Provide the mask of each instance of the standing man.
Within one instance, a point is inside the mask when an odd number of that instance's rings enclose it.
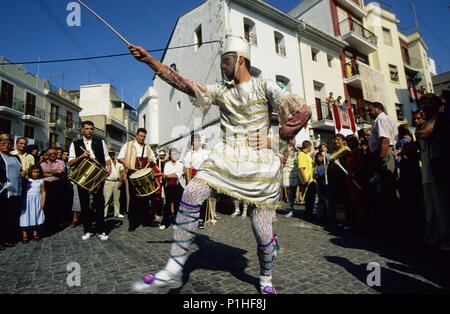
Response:
[[[116,161],[115,152],[109,151],[109,156],[111,160],[111,172],[105,182],[104,190],[105,204],[104,217],[107,218],[108,211],[111,198],[113,199],[114,213],[114,217],[119,218],[125,218],[120,212],[120,196],[121,192],[120,188],[124,182],[124,168],[122,164]]]
[[[369,148],[372,155],[373,165],[372,169],[374,169],[375,173],[371,180],[375,213],[378,227],[384,228],[385,232],[389,230],[392,225],[393,214],[396,208],[396,204],[397,198],[396,194],[395,165],[395,159],[393,153],[393,148],[396,142],[398,134],[398,130],[397,123],[385,113],[385,107],[380,103],[376,102],[369,105],[369,114],[374,120],[369,137]]]
[[[208,151],[202,148],[201,140],[201,136],[198,134],[194,134],[191,143],[191,150],[186,153],[184,157],[183,161],[185,168],[186,184],[188,184],[195,176],[200,168],[201,164],[208,159]],[[201,206],[200,217],[198,227],[200,229],[204,229],[204,225],[206,214],[207,207],[206,202]]]
[[[128,208],[129,232],[133,232],[140,225],[141,221],[145,224],[150,224],[151,219],[150,216],[150,196],[142,197],[137,196],[137,192],[129,177],[138,170],[145,168],[147,164],[154,165],[155,157],[153,152],[149,145],[144,144],[147,133],[146,129],[142,128],[139,128],[136,133],[135,140],[129,142],[123,145],[117,158],[119,162],[123,164],[125,168],[125,172],[127,176],[129,189],[130,199]]]
[[[15,155],[19,157],[21,162],[23,172],[24,170],[27,175],[28,173],[28,169],[35,164],[35,161],[34,156],[26,152],[28,141],[26,137],[19,137],[16,141],[16,148],[12,153],[11,151],[11,155]]]
[[[89,158],[97,162],[106,169],[107,173],[111,171],[111,162],[105,142],[99,139],[93,138],[95,127],[93,122],[89,121],[83,121],[81,128],[82,137],[83,138],[72,143],[69,150],[69,167],[77,167],[84,158]],[[104,206],[103,183],[93,195],[93,200],[91,205],[91,194],[82,187],[78,186],[78,190],[81,209],[81,218],[83,223],[84,235],[82,236],[82,240],[87,240],[93,236],[93,228],[92,224],[95,219],[96,221],[96,230],[101,241],[105,241],[109,238],[106,234],[104,218]]]
[[[188,95],[196,98],[196,104],[205,115],[213,105],[220,109],[221,127],[224,131],[223,140],[215,145],[207,161],[202,164],[195,177],[190,181],[183,194],[176,220],[177,227],[174,232],[174,240],[171,247],[170,258],[165,268],[155,274],[149,274],[132,286],[137,291],[157,292],[161,289],[178,288],[182,286],[182,272],[187,259],[190,246],[196,235],[201,204],[209,198],[213,189],[253,205],[257,208],[251,212],[251,222],[257,245],[257,253],[260,264],[260,292],[264,294],[276,294],[272,282],[272,265],[278,250],[277,238],[272,231],[273,210],[280,207],[281,185],[281,163],[280,156],[269,148],[266,143],[270,127],[270,119],[269,108],[278,113],[280,124],[280,139],[288,140],[295,136],[305,125],[312,115],[310,109],[300,98],[279,87],[275,82],[263,79],[253,78],[250,73],[250,45],[241,37],[227,36],[221,61],[221,69],[226,81],[210,85],[184,78],[167,66],[162,64],[141,47],[130,45],[129,49],[136,59],[146,64],[164,81]]]

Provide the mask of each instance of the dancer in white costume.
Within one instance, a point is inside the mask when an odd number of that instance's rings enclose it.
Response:
[[[257,207],[251,213],[251,224],[257,243],[257,249],[260,265],[260,289],[262,294],[276,294],[272,284],[272,263],[277,253],[278,246],[276,237],[272,231],[273,210],[281,207],[280,199],[281,193],[281,164],[280,157],[265,145],[270,125],[270,109],[278,113],[280,125],[280,138],[285,141],[295,136],[311,117],[311,112],[305,102],[297,96],[282,89],[273,81],[254,78],[250,75],[250,46],[242,37],[227,36],[221,63],[221,68],[226,82],[210,85],[185,79],[179,74],[157,60],[141,47],[132,45],[128,48],[136,59],[150,66],[160,78],[179,90],[196,98],[196,104],[205,114],[213,104],[220,107],[221,127],[224,133],[223,141],[215,146],[210,152],[209,157],[201,166],[196,176],[188,185],[184,191],[176,221],[178,228],[176,228],[168,262],[164,269],[154,274],[148,274],[133,285],[134,290],[145,292],[156,292],[162,289],[178,288],[182,286],[182,271],[188,256],[188,251],[197,231],[199,212],[202,203],[210,196],[213,189]]]

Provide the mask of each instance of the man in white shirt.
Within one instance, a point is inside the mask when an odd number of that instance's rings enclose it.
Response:
[[[120,214],[120,199],[121,191],[120,189],[124,181],[124,168],[122,164],[116,161],[115,152],[111,151],[109,155],[111,159],[111,173],[108,177],[105,182],[104,190],[105,204],[105,210],[104,214],[106,219],[108,213],[109,205],[112,197],[113,199],[114,213],[114,217],[119,218],[124,218],[124,216]]]
[[[207,160],[209,156],[208,151],[202,148],[201,137],[199,134],[194,134],[191,144],[193,148],[185,154],[183,161],[185,167],[186,185],[194,178],[197,172],[200,168],[201,164]],[[198,227],[200,229],[204,229],[204,224],[206,216],[206,212],[207,208],[206,206],[206,202],[201,206],[200,217]],[[215,215],[216,200],[214,197],[210,197],[209,199],[213,214],[213,220],[214,220],[219,217]]]
[[[104,167],[107,172],[111,172],[111,162],[105,142],[95,138],[93,136],[95,128],[94,123],[90,121],[84,121],[81,127],[82,137],[83,138],[72,143],[69,150],[69,161],[68,166],[76,168],[85,158],[89,158],[97,162]],[[96,229],[99,236],[100,240],[105,241],[109,239],[105,232],[104,211],[105,204],[104,206],[103,183],[93,195],[93,201],[91,205],[90,193],[82,187],[78,186],[78,190],[80,202],[82,222],[83,222],[84,234],[81,240],[88,240],[93,234],[93,230],[92,223],[95,216],[96,222]],[[92,209],[96,214],[92,213]]]
[[[126,174],[128,179],[129,195],[128,217],[129,223],[129,232],[133,232],[143,221],[143,224],[150,224],[150,197],[139,197],[135,188],[131,181],[129,180],[129,176],[138,170],[143,169],[149,164],[153,168],[155,160],[155,156],[150,146],[145,144],[145,140],[147,133],[146,129],[142,128],[139,128],[136,133],[135,140],[129,142],[123,145],[117,158],[119,162],[124,165]]]
[[[398,200],[396,194],[395,169],[395,161],[393,153],[393,147],[396,143],[398,132],[397,123],[385,113],[384,105],[376,102],[369,105],[369,112],[374,121],[369,138],[369,148],[373,156],[373,168],[375,173],[371,180],[371,184],[374,194],[373,204],[378,227],[384,232],[390,232],[392,228],[393,218],[393,214],[396,209]]]
[[[187,183],[188,184],[190,180],[194,177],[200,167],[202,163],[208,159],[208,151],[203,149],[201,146],[201,137],[197,134],[195,134],[191,142],[192,146],[191,150],[186,153],[183,160],[183,163],[185,167],[185,172]]]

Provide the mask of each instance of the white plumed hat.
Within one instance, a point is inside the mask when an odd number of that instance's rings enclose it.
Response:
[[[251,51],[250,45],[244,38],[240,37],[231,35],[227,35],[225,39],[225,45],[223,54],[233,52],[237,53],[238,56],[242,56],[250,61]]]

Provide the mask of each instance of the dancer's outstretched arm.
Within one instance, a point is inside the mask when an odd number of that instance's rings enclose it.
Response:
[[[169,67],[163,64],[146,51],[143,47],[138,46],[134,45],[130,45],[129,49],[131,53],[137,60],[146,64],[162,79],[175,88],[189,95],[195,98],[196,94],[194,91],[194,82],[186,79],[173,70]]]

